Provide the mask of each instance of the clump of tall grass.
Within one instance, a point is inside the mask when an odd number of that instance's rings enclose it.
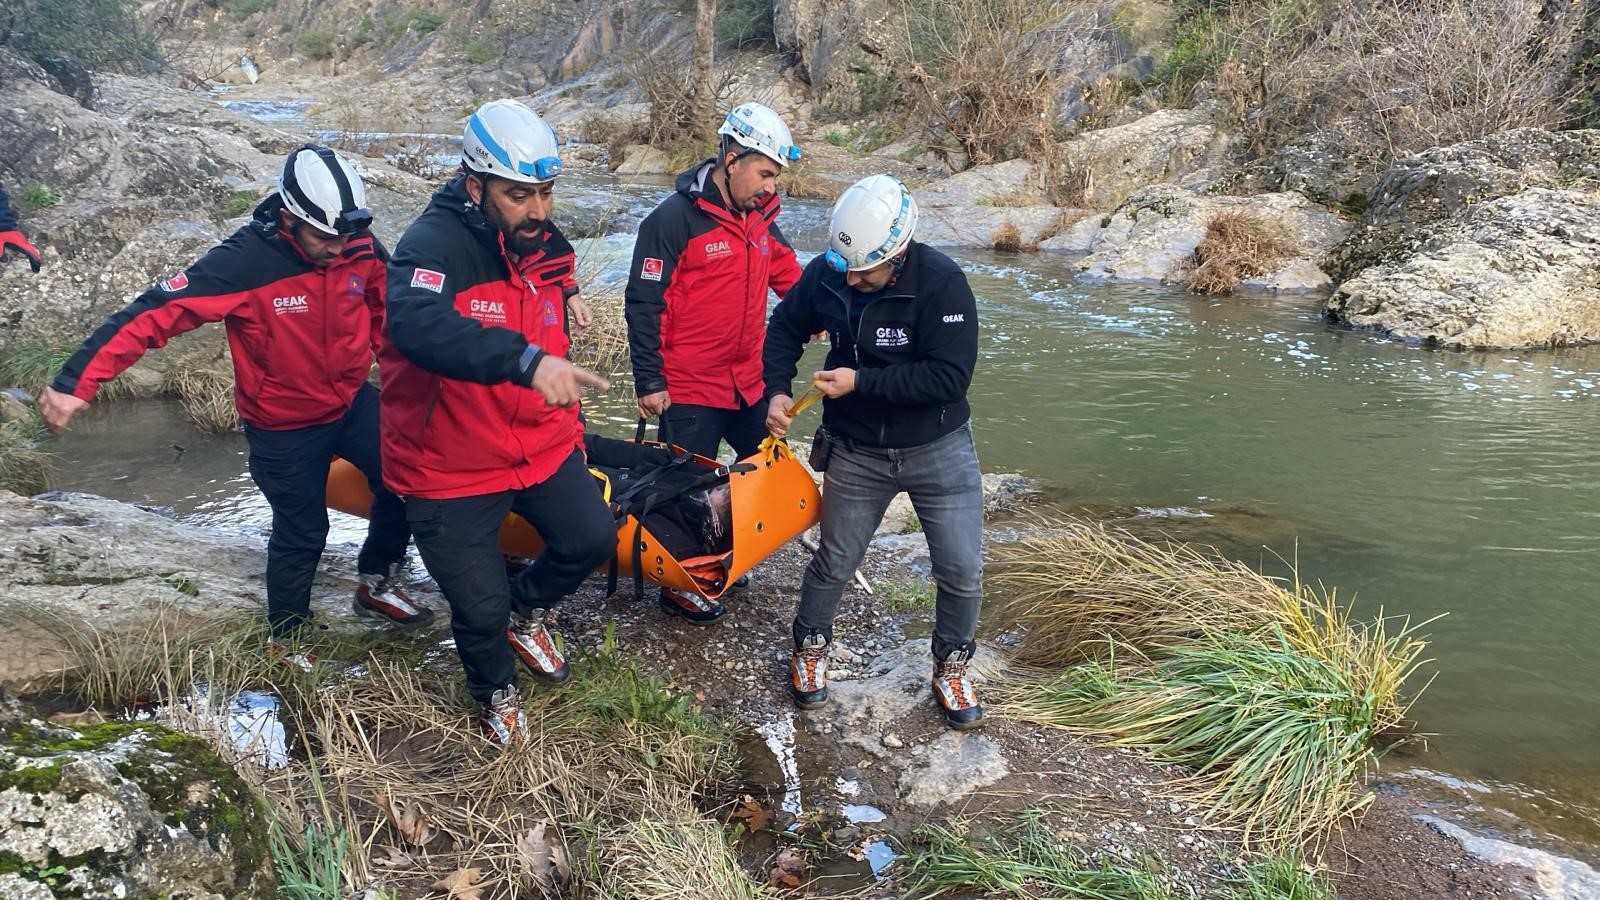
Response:
[[[1111,898],[1118,900],[1171,900],[1175,895],[1153,860],[1144,860],[1142,865],[1094,861],[1050,828],[1045,811],[1033,808],[1019,812],[1015,821],[991,829],[983,841],[973,841],[966,833],[965,824],[928,826],[917,833],[919,845],[908,854],[905,865],[909,896],[923,900],[961,889],[1016,897]]]
[[[234,375],[230,359],[226,354],[221,354],[215,360],[203,365],[174,366],[165,373],[164,389],[178,398],[188,419],[202,431],[221,433],[240,430],[241,424],[234,399]]]
[[[40,425],[36,419],[24,419],[0,423],[0,490],[7,490],[26,496],[42,492],[48,489],[54,470],[50,454],[39,449],[37,441]]]
[[[1281,223],[1276,223],[1257,213],[1244,210],[1227,210],[1214,215],[1207,223],[1206,232],[1189,261],[1186,279],[1191,292],[1212,295],[1229,294],[1246,278],[1263,276],[1277,270],[1298,251],[1298,246]]]
[[[1426,643],[1407,620],[1353,621],[1332,590],[1271,578],[1233,561],[1180,544],[1155,545],[1096,525],[1069,522],[1059,531],[1006,550],[997,580],[1016,589],[1011,609],[1027,628],[1017,660],[1031,670],[1001,690],[1006,714],[1104,737],[1115,744],[1142,749],[1160,761],[1188,766],[1193,772],[1173,789],[1207,808],[1209,817],[1241,826],[1247,840],[1276,846],[1318,842],[1337,821],[1369,803],[1364,779],[1380,758],[1376,742],[1403,732],[1408,703],[1404,688],[1421,664]]]
[[[907,897],[924,900],[951,892],[982,892],[987,896],[1077,898],[1084,900],[1166,900],[1195,896],[1193,888],[1177,887],[1159,859],[1147,857],[1134,861],[1095,859],[1050,825],[1051,810],[1032,807],[1015,812],[1009,819],[987,825],[980,839],[969,821],[927,826],[916,833],[914,846],[906,848]],[[1224,900],[1333,900],[1333,894],[1322,873],[1306,869],[1296,852],[1261,857],[1245,866],[1241,874],[1219,888]]]

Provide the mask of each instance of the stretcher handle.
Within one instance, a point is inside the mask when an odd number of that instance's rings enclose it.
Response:
[[[657,431],[657,438],[660,443],[671,446],[672,442],[670,438],[671,431],[665,414],[658,417]],[[634,442],[640,444],[644,443],[648,421],[645,417],[638,417]]]

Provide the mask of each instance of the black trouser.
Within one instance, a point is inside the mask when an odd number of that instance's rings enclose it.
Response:
[[[547,480],[525,489],[450,499],[407,498],[406,509],[423,561],[451,607],[454,638],[472,697],[487,706],[494,692],[516,682],[515,659],[506,637],[510,614],[549,608],[575,590],[587,575],[613,555],[616,544],[616,525],[581,452],[575,450]],[[508,583],[499,540],[499,528],[508,510],[528,520],[545,542],[545,551],[512,583]]]
[[[268,618],[273,635],[286,634],[310,616],[310,589],[329,529],[325,490],[332,456],[338,455],[356,466],[366,477],[373,494],[367,536],[357,560],[360,574],[382,574],[404,558],[410,533],[403,502],[383,487],[380,467],[378,390],[366,383],[357,392],[347,413],[335,422],[298,429],[270,430],[246,424],[245,431],[250,453],[248,470],[274,512],[267,561]]]
[[[759,405],[728,409],[689,404],[674,403],[663,414],[665,439],[695,454],[716,459],[721,442],[726,439],[738,460],[755,454],[761,441],[768,436],[765,407]]]

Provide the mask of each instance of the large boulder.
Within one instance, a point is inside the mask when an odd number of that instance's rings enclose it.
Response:
[[[8,898],[113,897],[143,900],[180,896],[195,898],[266,898],[276,896],[269,860],[264,814],[246,783],[202,741],[149,722],[113,722],[68,729],[26,719],[9,703],[0,751],[0,895]]]
[[[1222,168],[1237,156],[1241,143],[1238,136],[1218,130],[1215,109],[1207,106],[1190,109],[1161,109],[1127,124],[1086,132],[1069,141],[1063,148],[1069,173],[1079,186],[1081,206],[1111,209],[1138,190],[1149,185],[1169,183],[1192,188],[1204,188],[1219,177]]]
[[[1301,195],[1290,192],[1244,197],[1199,194],[1169,185],[1143,189],[1104,217],[1086,220],[1041,244],[1041,249],[1086,250],[1090,253],[1076,264],[1087,281],[1154,284],[1180,279],[1214,216],[1227,211],[1246,211],[1275,226],[1298,246],[1298,252],[1270,274],[1244,281],[1242,287],[1282,291],[1314,291],[1330,289],[1332,281],[1314,263],[1342,238],[1349,227],[1342,219]]]
[[[903,32],[896,28],[895,6],[871,0],[777,0],[774,10],[774,31],[779,50],[797,59],[796,73],[811,86],[811,96],[818,109],[840,114],[857,114],[882,101],[884,89],[895,77],[889,49],[899,40],[903,40]]]
[[[1588,192],[1534,188],[1468,206],[1449,219],[1409,232],[1403,256],[1365,268],[1341,285],[1326,306],[1331,317],[1348,325],[1383,330],[1394,337],[1457,349],[1548,347],[1600,342],[1600,197]]]
[[[1580,184],[1600,184],[1600,129],[1554,132],[1530,127],[1426,151],[1399,161],[1383,174],[1370,194],[1366,212],[1345,241],[1330,254],[1326,267],[1341,282],[1367,267],[1406,258],[1430,237],[1428,226],[1454,217],[1473,206],[1534,187],[1563,188]]]

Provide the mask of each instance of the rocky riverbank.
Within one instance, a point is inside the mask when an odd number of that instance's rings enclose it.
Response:
[[[894,858],[916,853],[924,827],[940,822],[1003,823],[1026,807],[1059,809],[1077,847],[1098,861],[1163,860],[1162,877],[1178,891],[1212,892],[1240,872],[1238,835],[1202,821],[1199,810],[1164,789],[1179,772],[1092,740],[1003,718],[977,734],[955,734],[942,727],[925,690],[926,565],[913,521],[903,519],[884,528],[862,572],[874,591],[847,591],[833,654],[834,703],[822,711],[797,715],[782,692],[788,614],[805,557],[793,544],[756,568],[754,588],[729,597],[730,616],[716,628],[697,629],[664,617],[649,603],[602,597],[597,577],[559,613],[570,653],[612,645],[703,712],[730,722],[742,734],[742,781],[729,802],[749,794],[745,825],[814,834],[807,872],[843,874],[843,880],[813,882],[811,896],[864,886],[872,896],[898,896]],[[37,690],[99,639],[132,640],[156,626],[181,635],[185,622],[249,621],[261,615],[263,541],[190,526],[153,512],[79,493],[27,499],[0,493],[1,576],[10,626],[0,640],[0,688]],[[1416,897],[1424,884],[1429,896],[1578,898],[1592,874],[1581,866],[1500,854],[1496,865],[1475,858],[1468,833],[1412,818],[1420,803],[1404,794],[1380,789],[1374,809],[1340,835],[1326,860],[1341,898]],[[79,873],[66,851],[0,846],[22,861],[7,883],[38,893],[41,872],[58,863],[71,875],[60,884],[124,878],[129,885],[166,884],[161,866],[118,863],[118,829],[102,827],[161,788],[128,766],[123,743],[90,741],[81,718],[63,714],[45,732],[11,731],[0,756],[12,773],[0,793],[8,834],[61,825],[63,812],[39,816],[26,810],[63,804],[57,787],[16,780],[31,753],[15,743],[25,733],[72,746],[71,767],[113,766],[107,783],[123,805],[71,807],[77,851],[94,854],[99,869]],[[353,560],[332,553],[314,587],[314,608],[338,633],[365,633],[347,611]],[[418,859],[369,885],[420,886],[445,876]],[[742,846],[743,863],[761,874],[771,864],[771,836],[757,835]],[[982,656],[980,685],[1003,675],[1006,637],[1000,634]],[[1014,504],[1024,483],[994,477],[986,484],[995,510]],[[420,570],[412,571],[412,589],[428,606],[446,608]],[[450,679],[454,657],[444,652],[425,654]],[[248,859],[235,855],[239,868],[210,867],[249,878]],[[216,843],[236,855],[245,845]],[[53,749],[51,766],[69,762]],[[442,621],[431,639],[449,634]]]

